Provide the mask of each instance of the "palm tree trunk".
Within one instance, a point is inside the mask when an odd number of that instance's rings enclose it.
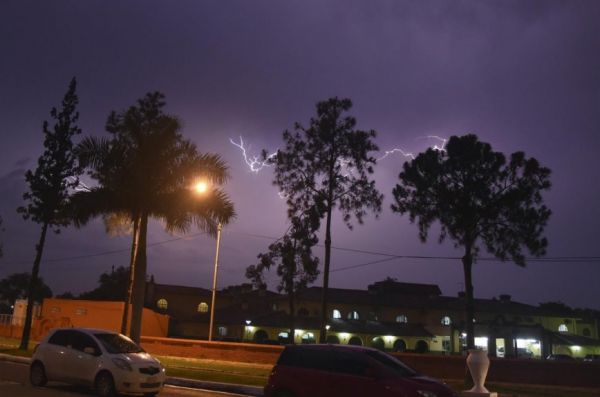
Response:
[[[132,310],[130,334],[131,339],[139,343],[141,335],[142,319],[142,315],[145,297],[146,275],[147,260],[146,255],[146,244],[148,217],[148,213],[142,213],[140,217],[140,223],[138,233],[138,239],[134,278],[134,284],[132,294]]]
[[[131,300],[134,282],[134,275],[137,250],[138,235],[137,237],[140,222],[140,218],[135,216],[134,222],[133,237],[132,242],[130,262],[129,269],[129,277],[126,294],[124,302],[124,307],[121,326],[121,334],[126,334],[128,329],[129,311]]]
[[[28,290],[28,298],[25,321],[19,350],[27,350],[28,348],[31,330],[33,310],[35,295],[34,297],[35,288],[38,283],[38,279],[39,269],[47,232],[48,224],[44,223],[42,227],[40,238],[38,243],[36,246],[36,253],[30,279]]]

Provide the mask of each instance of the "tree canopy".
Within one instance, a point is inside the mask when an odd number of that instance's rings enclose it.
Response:
[[[525,266],[524,248],[533,256],[543,256],[548,243],[543,233],[551,212],[544,204],[542,192],[550,188],[550,170],[540,165],[536,159],[526,157],[523,152],[515,152],[507,159],[503,153],[493,151],[489,144],[481,142],[476,135],[451,136],[444,150],[430,149],[405,164],[399,176],[400,182],[393,190],[394,202],[392,210],[401,214],[408,213],[411,222],[418,222],[420,240],[426,241],[430,227],[435,221],[441,225],[440,242],[448,238],[464,250],[463,263],[467,301],[465,322],[468,336],[468,348],[474,347],[473,324],[474,315],[471,270],[472,264],[481,248],[503,260],[510,260],[521,266]]]
[[[41,232],[39,240],[35,248],[36,252],[31,274],[30,297],[36,284],[48,228],[52,229],[57,233],[70,222],[69,212],[71,191],[78,185],[78,177],[81,172],[74,149],[73,137],[81,133],[81,129],[76,125],[80,115],[77,110],[78,98],[76,91],[76,79],[73,78],[63,99],[61,109],[52,108],[50,115],[55,121],[51,129],[47,121],[43,122],[44,145],[44,153],[39,157],[37,167],[34,171],[28,170],[24,176],[29,187],[29,191],[23,194],[23,198],[26,204],[16,209],[25,219],[29,219],[41,225]],[[28,305],[20,348],[24,350],[28,347],[32,318],[33,305]]]
[[[295,312],[295,299],[298,293],[307,287],[307,285],[315,281],[319,273],[318,268],[318,258],[313,255],[312,250],[318,241],[314,232],[317,225],[311,223],[311,217],[292,217],[290,229],[281,239],[270,245],[267,253],[258,254],[259,264],[249,266],[246,270],[246,277],[253,281],[254,285],[259,288],[266,288],[264,273],[274,267],[280,280],[277,288],[279,292],[284,292],[288,297],[290,325],[289,343],[294,344],[295,326],[294,320]]]
[[[286,147],[268,159],[275,167],[273,183],[282,191],[286,198],[289,218],[299,214],[318,219],[325,219],[325,246],[320,341],[325,342],[327,317],[327,295],[331,254],[331,226],[333,210],[338,208],[348,228],[352,228],[352,217],[361,223],[368,211],[378,214],[381,210],[382,196],[375,187],[375,182],[369,178],[377,159],[368,154],[379,149],[372,141],[377,134],[374,130],[365,131],[356,129],[356,118],[344,115],[352,106],[351,100],[334,97],[316,104],[317,115],[310,120],[307,128],[296,122],[293,132],[285,131],[282,136]]]
[[[146,274],[146,239],[148,218],[160,219],[168,231],[188,232],[193,225],[215,236],[218,223],[227,224],[234,216],[233,204],[220,186],[229,178],[226,163],[217,154],[201,154],[194,143],[184,138],[181,133],[181,124],[178,118],[166,113],[164,95],[158,92],[149,93],[125,111],[110,113],[105,127],[111,136],[106,139],[86,137],[78,147],[80,162],[86,166],[91,177],[97,181],[98,185],[85,192],[79,192],[73,196],[73,216],[77,226],[83,225],[93,217],[113,214],[126,219],[133,225],[131,260],[131,280],[128,294],[131,298],[133,315],[130,334],[134,340],[139,341]],[[199,178],[211,184],[209,190],[199,198],[191,187]],[[127,312],[129,305],[125,305],[124,326],[128,317]]]
[[[25,272],[23,273],[15,273],[8,276],[0,281],[0,300],[6,300],[11,305],[13,305],[17,299],[27,299],[29,296],[29,286],[31,282],[31,277],[30,273]],[[32,296],[34,301],[40,302],[45,298],[53,297],[52,289],[47,285],[45,283],[41,277],[37,277]]]

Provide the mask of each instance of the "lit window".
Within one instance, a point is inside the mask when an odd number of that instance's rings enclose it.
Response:
[[[166,310],[168,307],[168,303],[166,299],[162,298],[157,301],[157,307],[160,309]]]
[[[405,315],[398,315],[396,318],[396,322],[401,323],[407,323],[408,321],[407,316]]]
[[[209,312],[208,311],[208,304],[204,302],[201,302],[198,306],[197,311],[203,313]]]
[[[336,319],[341,319],[342,315],[341,317],[341,312],[339,310],[335,309],[334,308],[332,315],[333,318]]]
[[[441,323],[442,325],[447,326],[451,325],[452,322],[449,316],[444,316],[443,318],[442,316]]]
[[[278,305],[277,303],[273,303],[272,305],[272,309],[273,311],[277,311],[278,309]]]
[[[568,329],[566,325],[565,324],[561,324],[560,326],[559,324],[558,331],[561,332],[568,332]]]
[[[348,319],[357,320],[359,320],[359,313],[356,311],[351,311],[348,315]]]
[[[221,337],[223,337],[227,335],[227,327],[223,326],[219,326],[217,329],[218,335]]]
[[[87,313],[87,309],[83,308],[76,308],[75,310],[75,314],[78,315],[83,316],[81,315],[86,315]]]

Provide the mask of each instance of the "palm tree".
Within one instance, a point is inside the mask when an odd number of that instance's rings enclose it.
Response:
[[[194,226],[215,236],[218,223],[226,224],[235,216],[233,204],[220,187],[228,178],[227,166],[219,156],[214,154],[200,154],[193,143],[183,138],[180,133],[181,125],[177,118],[162,112],[165,104],[163,94],[157,92],[148,94],[127,110],[120,113],[111,112],[105,128],[111,134],[110,138],[85,138],[78,147],[79,160],[89,171],[90,176],[99,184],[87,191],[77,192],[72,198],[73,220],[78,227],[95,217],[113,214],[128,219],[133,226],[133,233],[130,263],[130,282],[123,320],[122,332],[126,330],[128,302],[132,302],[132,313],[130,335],[135,341],[139,341],[141,330],[141,320],[145,291],[146,269],[146,237],[149,217],[161,220],[168,232],[187,232]],[[195,195],[190,187],[199,179],[209,182],[211,188],[201,198]]]

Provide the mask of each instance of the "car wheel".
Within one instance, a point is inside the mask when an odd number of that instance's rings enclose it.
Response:
[[[43,364],[36,362],[31,365],[30,371],[30,382],[33,386],[40,387],[44,386],[47,382],[47,378]]]
[[[97,394],[102,397],[113,397],[117,396],[113,378],[110,374],[106,372],[101,372],[97,377],[95,383],[95,389]]]

